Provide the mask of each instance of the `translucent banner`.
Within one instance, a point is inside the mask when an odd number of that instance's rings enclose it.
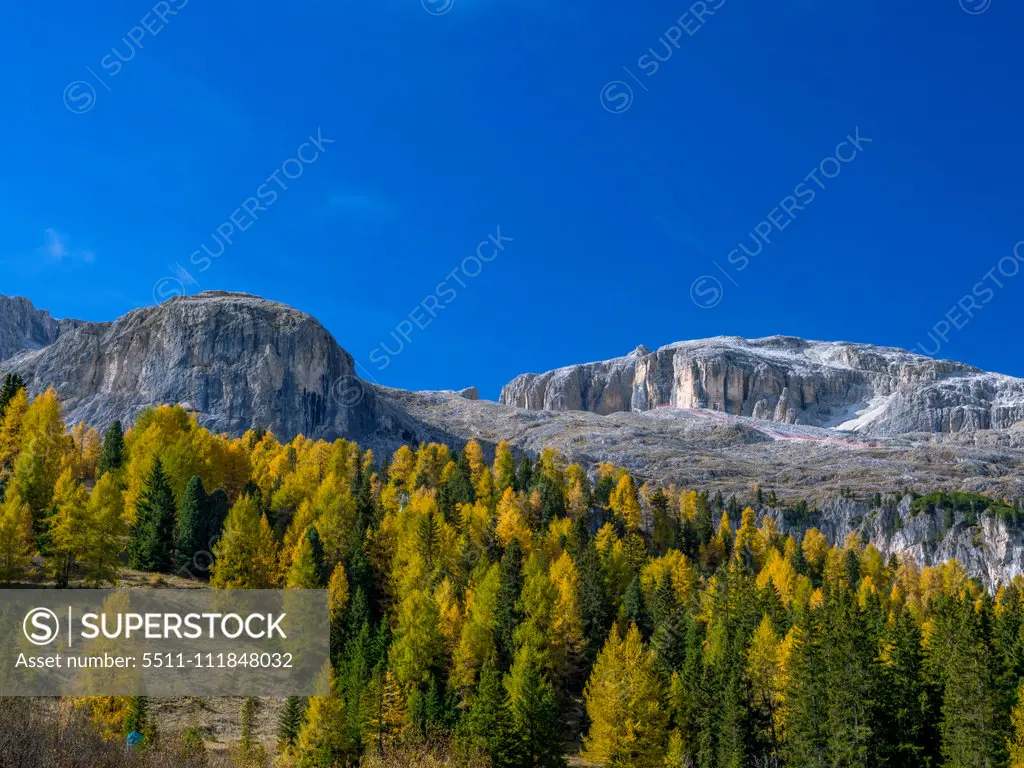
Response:
[[[0,590],[0,696],[93,696],[140,695],[163,696],[253,696],[328,695],[329,689],[330,622],[327,590],[155,590],[151,589],[73,590]]]

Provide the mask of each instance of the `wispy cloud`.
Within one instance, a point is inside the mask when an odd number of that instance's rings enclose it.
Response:
[[[39,249],[47,261],[59,263],[72,262],[90,264],[96,259],[94,253],[90,250],[69,248],[68,237],[53,228],[48,228],[44,231],[45,239],[44,245]]]

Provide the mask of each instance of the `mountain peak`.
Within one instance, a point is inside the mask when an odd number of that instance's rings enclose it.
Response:
[[[708,410],[769,421],[883,435],[916,432],[953,432],[1010,427],[1024,418],[1024,380],[987,373],[961,363],[933,359],[901,349],[848,342],[809,341],[797,337],[777,335],[759,339],[725,336],[672,343],[652,353],[641,347],[624,358],[566,367],[545,373],[520,375],[502,389],[500,403],[532,410],[583,410],[605,415],[616,412],[647,411],[667,407]]]

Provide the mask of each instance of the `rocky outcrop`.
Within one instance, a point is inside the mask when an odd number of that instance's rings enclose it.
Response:
[[[832,499],[823,504],[819,514],[813,522],[834,545],[842,545],[849,534],[854,533],[870,542],[886,560],[895,554],[900,560],[912,559],[919,567],[935,566],[956,558],[970,576],[978,578],[989,590],[1008,584],[1015,578],[1024,574],[1024,533],[1010,528],[1002,521],[991,515],[984,516],[972,524],[967,523],[964,513],[953,513],[948,521],[944,511],[912,515],[909,496],[893,508],[872,509],[866,504],[842,498]],[[804,527],[787,525],[782,514],[766,509],[783,532],[801,533]]]
[[[201,423],[213,430],[239,434],[252,427],[265,427],[286,438],[299,434],[315,437],[359,439],[376,431],[380,414],[376,390],[356,377],[352,358],[315,319],[289,307],[246,294],[210,292],[174,298],[156,307],[140,308],[111,323],[82,323],[59,334],[54,342],[42,349],[24,352],[3,363],[2,370],[19,372],[35,393],[53,385],[63,399],[69,423],[84,421],[101,429],[117,419],[130,424],[141,410],[154,404],[178,403],[197,414]]]
[[[584,410],[602,414],[624,411],[647,411],[662,407],[697,408],[776,422],[816,426],[883,436],[916,432],[952,432],[1007,428],[1024,419],[1024,380],[989,373],[955,362],[935,360],[898,349],[859,344],[818,342],[778,336],[755,340],[727,337],[673,344],[649,353],[643,346],[624,358],[559,369],[545,374],[526,374],[515,379],[502,390],[501,403],[531,410]]]
[[[23,350],[40,349],[55,342],[61,330],[61,323],[51,317],[47,311],[36,309],[28,299],[21,297],[9,297],[0,295],[0,360],[4,360]]]
[[[627,356],[603,362],[565,367],[543,374],[525,374],[518,377],[503,389],[500,400],[502,404],[533,410],[551,410],[556,411],[583,410],[603,415],[632,410],[637,364],[651,353],[641,345]]]

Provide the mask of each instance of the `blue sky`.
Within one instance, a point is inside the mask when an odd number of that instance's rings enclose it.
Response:
[[[410,389],[478,386],[487,398],[519,372],[626,354],[634,347],[716,335],[792,335],[923,348],[985,368],[1024,376],[1019,340],[1024,268],[1012,253],[1024,236],[1020,91],[1024,7],[1009,0],[913,0],[909,3],[709,0],[698,4],[547,0],[389,0],[356,3],[298,0],[287,2],[116,1],[102,4],[11,4],[1,32],[6,114],[0,133],[6,152],[0,195],[0,293],[26,296],[56,315],[105,320],[184,288],[242,290],[291,304],[318,317],[374,380]],[[217,228],[233,240],[215,259],[218,248]]]

